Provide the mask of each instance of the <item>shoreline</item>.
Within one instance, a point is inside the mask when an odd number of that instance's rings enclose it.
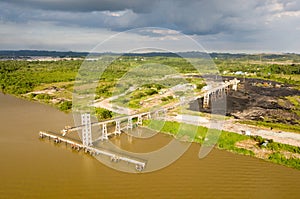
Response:
[[[15,98],[30,102],[44,105],[51,107],[57,110],[58,111],[62,112],[66,114],[68,114],[72,112],[72,109],[66,110],[68,111],[60,110],[59,106],[57,106],[54,104],[48,103],[41,100],[32,99],[25,97],[22,95],[17,95],[9,93],[4,93],[1,91],[0,90],[0,94],[4,95],[8,95],[12,97],[16,97]]]
[[[257,158],[262,159],[269,162],[275,163],[300,170],[300,159],[295,159],[299,161],[299,165],[297,162],[296,166],[291,165],[293,164],[279,162],[283,160],[280,160],[276,159],[260,158],[256,156],[254,152],[245,148],[240,148],[235,146],[235,145],[238,141],[237,141],[232,145],[223,145],[219,143],[216,143],[214,147],[220,150],[225,150],[232,153],[243,155],[251,156]],[[238,138],[239,142],[240,141],[250,139],[250,137],[236,132],[234,132],[222,130],[222,134],[232,134],[237,136],[230,137],[230,135],[228,141],[234,141]],[[56,109],[57,111],[62,112],[66,114],[70,114],[70,112],[67,112],[60,110],[56,107],[46,103],[42,103],[38,101],[33,100],[29,100],[26,98],[21,97],[23,96],[17,96],[0,92],[0,93],[4,95],[8,95],[12,97],[15,97],[19,99],[36,103],[44,105],[49,106]],[[184,140],[180,140],[183,141],[193,143],[202,144],[203,140],[201,139],[206,137],[202,133],[200,140],[195,134],[195,138],[186,139]],[[157,131],[160,133],[170,135],[174,137],[176,139],[180,139],[180,137],[176,137],[174,133],[166,131]],[[205,130],[209,128],[200,125],[195,127],[199,129]],[[148,128],[152,130],[157,130],[147,126],[143,125],[143,128]],[[196,126],[194,124],[186,123],[185,124],[193,126]],[[300,146],[292,146],[297,148],[300,150]],[[167,123],[170,122],[174,122],[176,121],[166,121]],[[289,144],[282,144],[284,146]],[[177,120],[176,123],[180,124]],[[273,151],[274,154],[277,151]],[[296,153],[299,154],[300,152]]]
[[[285,166],[295,169],[300,170],[300,159],[298,158],[300,155],[300,147],[283,144],[275,142],[272,140],[265,139],[259,136],[249,136],[223,130],[222,130],[220,134],[217,143],[213,146],[220,150],[225,150],[232,153],[254,157],[272,163],[274,163]],[[198,128],[197,132],[194,136],[194,138],[186,139],[186,137],[182,140],[174,133],[172,133],[163,127],[159,132],[165,134],[170,135],[176,139],[186,142],[201,144],[203,144],[205,137],[206,132],[208,128],[201,126],[197,126],[190,124],[183,123],[189,126],[193,126]],[[248,140],[253,141],[254,143],[253,148],[249,149],[246,145],[241,145],[242,142]],[[167,126],[177,126],[182,124],[175,121],[166,121]],[[157,129],[149,127],[149,121],[148,119],[143,128],[148,128],[157,131]],[[269,146],[257,145],[261,144],[256,140],[262,140],[263,144],[265,142],[269,143],[270,142]],[[290,151],[294,151],[294,156],[288,158],[283,154],[293,153]],[[262,153],[266,151],[270,151],[269,152],[268,156],[261,156],[261,152]],[[277,150],[274,146],[280,147]],[[200,135],[202,139],[197,139]],[[201,133],[199,133],[199,128],[200,130]],[[154,119],[150,121],[155,121]]]
[[[222,130],[238,134],[243,135],[242,131],[244,132],[248,131],[251,135],[260,136],[266,139],[272,139],[277,142],[284,144],[287,144],[293,146],[300,147],[300,135],[299,133],[283,131],[274,130],[270,130],[266,128],[253,125],[243,124],[239,123],[239,120],[226,119],[228,120],[223,120],[222,126]],[[172,121],[183,122],[179,120],[184,118],[186,118],[184,122],[183,123],[202,126],[207,128],[211,128],[210,127],[211,122],[209,118],[200,116],[195,116],[182,114],[178,114],[179,118],[179,119],[173,116],[166,117],[168,121]]]

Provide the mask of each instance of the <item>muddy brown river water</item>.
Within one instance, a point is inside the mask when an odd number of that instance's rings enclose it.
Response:
[[[144,174],[132,174],[120,172],[107,167],[92,157],[81,152],[74,152],[64,145],[55,145],[51,142],[38,139],[38,130],[48,130],[57,132],[67,124],[72,124],[72,115],[63,113],[49,106],[26,101],[7,95],[0,94],[0,155],[1,159],[0,170],[0,198],[300,198],[300,171],[271,163],[258,159],[215,149],[204,159],[198,159],[199,145],[194,143],[183,156],[174,163],[163,169],[155,172]],[[155,141],[148,147],[160,146],[169,138],[159,133],[154,139]]]

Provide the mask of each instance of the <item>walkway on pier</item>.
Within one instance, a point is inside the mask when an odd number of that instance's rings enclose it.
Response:
[[[55,143],[59,143],[63,142],[71,145],[73,149],[79,150],[82,149],[87,153],[91,154],[92,155],[103,155],[107,156],[111,158],[111,161],[117,162],[120,161],[124,161],[136,165],[136,169],[139,171],[141,171],[145,168],[146,164],[146,161],[137,160],[137,159],[119,154],[114,152],[101,149],[90,146],[86,146],[76,141],[71,140],[61,136],[48,132],[40,131],[39,134],[40,138],[45,138],[47,137],[53,139]]]

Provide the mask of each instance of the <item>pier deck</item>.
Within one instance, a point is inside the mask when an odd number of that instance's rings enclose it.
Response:
[[[110,157],[112,161],[116,162],[120,161],[124,161],[136,165],[136,169],[139,171],[141,171],[145,168],[146,164],[146,161],[142,161],[135,159],[134,158],[125,156],[121,154],[102,149],[97,148],[90,146],[85,146],[82,144],[73,140],[68,139],[65,137],[60,136],[49,132],[40,131],[39,134],[40,137],[43,138],[47,137],[52,139],[57,143],[63,142],[69,144],[74,148],[78,150],[82,149],[86,152],[90,153],[92,155],[104,155]]]

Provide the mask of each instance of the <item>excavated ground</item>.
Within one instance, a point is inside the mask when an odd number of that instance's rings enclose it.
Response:
[[[195,101],[190,104],[190,109],[196,111],[208,112],[219,112],[221,113],[225,111],[227,116],[233,116],[238,119],[245,120],[265,121],[281,123],[286,124],[296,125],[300,125],[300,117],[297,113],[299,107],[297,107],[286,98],[288,96],[300,96],[300,92],[300,91],[294,88],[290,85],[286,85],[282,84],[272,81],[257,79],[244,79],[242,78],[237,91],[230,91],[225,99],[220,99],[215,102],[213,106],[214,107],[213,111],[210,108],[206,109],[202,108],[202,99]],[[223,77],[224,80],[232,79],[232,77]],[[300,105],[300,97],[295,100],[298,100]]]

